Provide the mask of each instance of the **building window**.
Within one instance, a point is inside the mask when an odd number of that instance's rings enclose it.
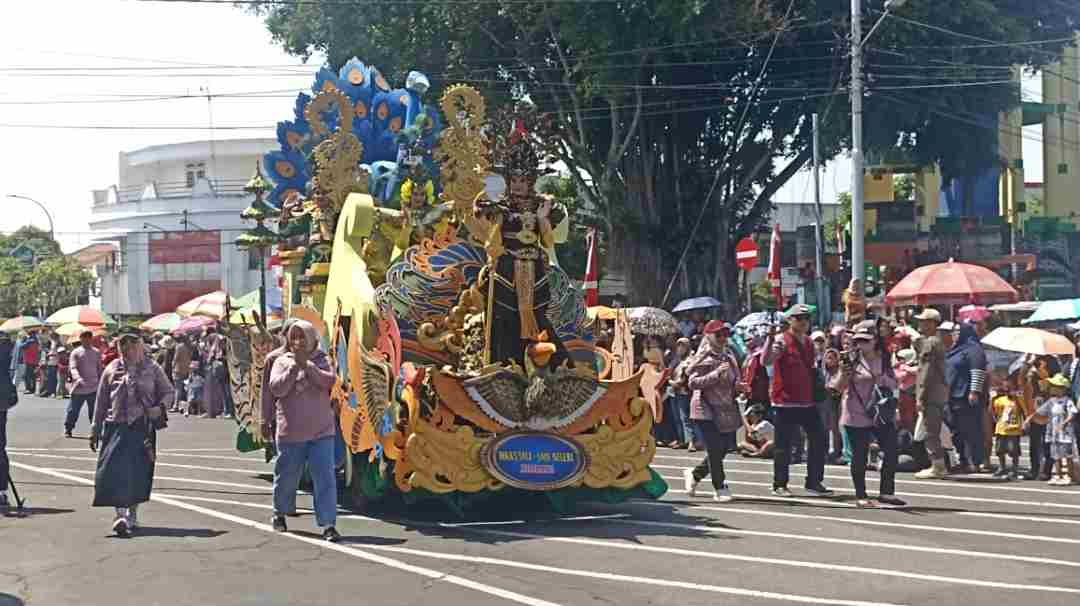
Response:
[[[190,163],[185,166],[186,180],[186,186],[189,188],[193,188],[198,180],[206,177],[205,163],[201,162],[197,163]]]

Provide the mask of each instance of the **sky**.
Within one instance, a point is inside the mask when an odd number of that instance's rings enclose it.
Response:
[[[43,203],[53,214],[56,232],[64,250],[71,251],[93,242],[89,227],[93,191],[116,183],[118,154],[151,145],[196,140],[274,136],[273,124],[290,116],[296,92],[308,89],[321,56],[304,65],[274,44],[259,18],[229,4],[162,3],[131,0],[37,0],[4,3],[5,32],[0,44],[0,138],[0,232],[10,232],[28,223],[47,229],[47,217],[32,203],[4,197],[9,194],[27,195]],[[822,176],[822,200],[828,203],[850,188],[850,161],[843,157],[827,165]],[[1042,180],[1041,128],[1025,128],[1026,181]],[[813,201],[810,172],[802,171],[775,196],[778,202]],[[1039,79],[1025,81],[1025,98],[1039,99]],[[206,89],[213,95],[233,95],[206,100]],[[228,126],[257,127],[226,131]],[[193,98],[160,99],[193,94]],[[211,111],[215,131],[209,129]]]
[[[306,66],[275,46],[259,18],[229,4],[158,3],[127,0],[36,0],[32,2],[4,2],[5,32],[0,41],[0,148],[0,231],[9,232],[29,222],[46,230],[49,224],[43,212],[31,203],[5,197],[9,194],[27,195],[43,203],[52,213],[58,238],[66,252],[93,243],[88,227],[93,191],[117,183],[118,153],[153,145],[210,138],[208,104],[212,109],[214,126],[264,126],[257,130],[214,130],[215,139],[273,137],[276,122],[290,117],[295,94],[310,87],[317,63]],[[197,94],[208,88],[212,94],[270,92],[260,97],[204,98],[144,100],[149,97]],[[16,127],[12,125],[94,126],[125,127],[115,130]],[[182,130],[149,130],[140,127],[196,127]],[[221,68],[233,65],[259,68]]]

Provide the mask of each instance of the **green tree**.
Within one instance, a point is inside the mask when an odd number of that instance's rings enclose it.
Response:
[[[446,85],[464,81],[482,90],[491,105],[525,97],[553,116],[560,129],[561,155],[579,195],[596,212],[608,243],[607,268],[625,273],[635,300],[659,302],[686,246],[689,252],[674,295],[713,294],[730,303],[736,297],[733,245],[769,221],[773,194],[810,161],[810,113],[822,114],[822,152],[827,159],[850,145],[848,106],[844,98],[848,80],[848,0],[773,0],[597,2],[351,3],[318,0],[300,3],[254,3],[275,40],[294,55],[324,51],[335,67],[355,54],[400,82],[411,68],[433,75],[434,96]],[[1070,0],[958,0],[946,3],[916,0],[879,30],[867,49],[866,147],[870,150],[901,150],[916,163],[940,163],[945,177],[976,173],[995,162],[996,113],[1018,104],[1017,87],[1007,83],[1009,65],[1039,66],[1055,59],[1080,20],[1080,4]],[[1025,44],[980,43],[946,32],[943,27],[988,40],[1006,40]]]
[[[81,297],[85,296],[93,282],[93,275],[71,258],[63,255],[48,258],[37,263],[31,271],[27,272],[17,287],[20,305],[28,312],[32,311],[46,316],[63,307],[78,304]]]

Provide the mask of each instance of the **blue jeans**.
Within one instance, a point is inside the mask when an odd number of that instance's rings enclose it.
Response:
[[[685,444],[694,444],[705,445],[704,437],[696,424],[692,424],[690,418],[690,410],[691,396],[688,394],[676,394],[674,398],[675,422],[676,431],[680,434],[680,441]]]
[[[66,410],[66,416],[64,425],[66,431],[73,431],[77,423],[83,405],[85,402],[87,409],[88,420],[92,425],[95,406],[96,392],[81,394],[72,394]]]
[[[317,525],[321,527],[336,526],[337,502],[337,489],[335,475],[335,436],[328,436],[320,439],[303,442],[277,442],[278,457],[275,464],[273,490],[274,515],[283,515],[296,511],[296,492],[306,463],[313,482],[314,507]]]

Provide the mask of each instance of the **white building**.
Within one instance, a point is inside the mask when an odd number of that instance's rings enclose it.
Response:
[[[100,275],[100,292],[103,311],[115,315],[152,314],[170,311],[186,300],[216,290],[225,290],[237,297],[260,286],[257,257],[235,247],[236,236],[253,226],[238,216],[253,198],[242,190],[264,153],[279,147],[275,139],[237,139],[160,145],[119,154],[117,185],[94,191],[90,230],[101,233],[97,240],[117,243],[120,249],[111,267],[105,267]]]

